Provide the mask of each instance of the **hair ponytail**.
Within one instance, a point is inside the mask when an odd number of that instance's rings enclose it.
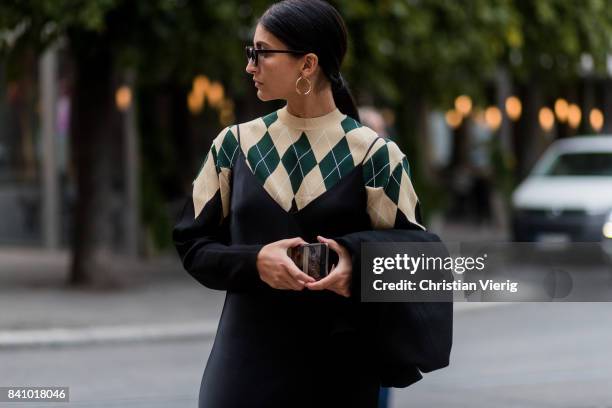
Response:
[[[347,50],[347,31],[346,26],[341,16],[333,6],[323,0],[285,0],[274,4],[263,14],[259,21],[262,26],[290,48],[315,53],[319,59],[319,66],[331,84],[334,101],[340,111],[358,121],[359,117],[354,99],[346,83],[340,74],[340,68]]]
[[[359,122],[360,119],[357,107],[353,96],[344,78],[339,74],[337,78],[331,78],[333,98],[336,105],[339,110],[350,117]]]

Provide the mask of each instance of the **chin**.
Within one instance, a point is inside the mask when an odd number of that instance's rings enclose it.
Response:
[[[272,100],[274,98],[270,98],[270,96],[260,90],[257,91],[257,96],[260,100],[265,102],[268,101]]]
[[[260,89],[257,90],[257,95],[258,99],[264,102],[276,100],[285,100],[288,99],[284,96],[278,93],[272,93],[268,91]]]

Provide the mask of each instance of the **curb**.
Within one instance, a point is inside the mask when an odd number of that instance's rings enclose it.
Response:
[[[29,330],[0,330],[0,350],[12,348],[78,346],[79,345],[119,343],[146,341],[181,340],[207,340],[214,337],[217,329],[218,320],[169,324],[128,325],[70,328],[60,328]],[[454,307],[455,313],[463,313],[495,307],[505,306],[511,304],[510,302],[455,302]]]
[[[65,346],[84,345],[98,343],[119,343],[158,340],[208,339],[214,337],[217,327],[217,321],[209,321],[174,324],[136,325],[106,326],[79,328],[59,328],[36,330],[0,330],[0,350],[8,348],[21,348],[47,346]]]
[[[486,309],[510,305],[517,302],[469,302],[464,301],[460,302],[454,302],[453,307],[455,313],[463,313],[473,311]]]

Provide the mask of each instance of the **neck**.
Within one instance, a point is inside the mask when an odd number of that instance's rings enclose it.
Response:
[[[287,99],[287,111],[292,115],[302,118],[311,118],[323,116],[335,110],[336,106],[334,101],[332,92],[330,87],[326,87],[325,89],[317,93],[313,91],[307,95],[298,95],[296,92],[294,95]]]

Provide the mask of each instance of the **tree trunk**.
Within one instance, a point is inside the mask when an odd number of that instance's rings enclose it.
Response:
[[[541,105],[541,94],[536,80],[532,80],[520,87],[520,98],[523,103],[523,112],[520,119],[514,128],[514,146],[516,161],[517,181],[521,181],[526,177],[539,156],[542,149],[540,141],[542,132],[540,128],[538,116]]]
[[[435,181],[435,173],[433,167],[432,136],[429,131],[429,108],[426,97],[422,94],[415,98],[416,128],[416,138],[419,148],[419,155],[421,158],[419,168],[424,182],[429,184]]]
[[[102,37],[77,33],[69,36],[74,55],[75,71],[73,114],[71,118],[72,151],[76,172],[77,199],[74,219],[73,254],[69,284],[93,287],[106,287],[115,285],[108,262],[110,260],[112,223],[112,164],[113,133],[117,116],[114,104],[112,59],[109,45]]]
[[[606,78],[604,81],[604,101],[602,110],[604,115],[604,122],[602,132],[606,134],[612,134],[612,79]]]

